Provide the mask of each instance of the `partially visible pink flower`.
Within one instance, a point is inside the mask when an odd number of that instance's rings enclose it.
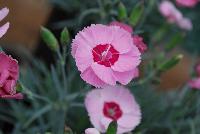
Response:
[[[192,80],[191,79],[188,83],[190,87],[196,89],[200,89],[200,77],[199,77],[197,78],[196,78]]]
[[[181,6],[190,7],[194,7],[196,5],[198,5],[196,4],[200,1],[198,0],[176,0],[176,3]]]
[[[186,30],[192,30],[193,26],[191,20],[187,18],[182,18],[182,19],[177,22],[179,23],[177,23],[180,28]]]
[[[100,132],[95,128],[89,128],[85,130],[85,134],[100,134]]]
[[[165,0],[166,1],[162,1],[159,6],[159,10],[161,14],[165,17],[166,17],[166,18],[169,23],[173,23],[178,25],[181,29],[188,30],[192,30],[192,26],[193,27],[191,22],[189,18],[187,18],[183,17],[182,13],[174,6],[172,2]]]
[[[176,9],[176,8],[173,4],[172,2],[165,0],[166,1],[162,1],[159,6],[159,10],[162,15],[167,18],[168,22],[170,23],[174,23],[181,19],[182,17],[182,15],[180,11]]]
[[[108,25],[114,26],[118,26],[122,28],[128,32],[132,34],[133,32],[133,31],[132,27],[124,23],[118,22],[119,21],[114,21],[112,22]]]
[[[5,53],[1,52],[0,53],[0,98],[4,98],[17,99],[22,99],[23,97],[24,96],[20,93],[17,93],[16,90],[16,84],[18,79],[19,73],[19,67],[17,61],[11,57],[6,55]]]
[[[133,41],[134,43],[138,48],[141,53],[144,53],[147,49],[147,45],[143,42],[143,38],[137,35],[134,35],[133,37]]]
[[[0,27],[0,38],[6,33],[9,27],[9,22],[7,22],[7,23]],[[7,15],[9,13],[9,9],[8,8],[4,8],[0,10],[0,21],[4,19]]]
[[[129,83],[132,79],[136,77],[135,74],[137,74],[137,68],[141,61],[141,54],[137,47],[133,43],[131,34],[118,26],[109,26],[98,24],[94,25],[94,24],[86,28],[85,28],[77,34],[72,44],[72,55],[75,59],[78,69],[81,73],[82,79],[88,83],[96,87],[104,87],[110,85],[116,85],[117,81],[125,85]]]
[[[115,86],[113,87],[109,87],[101,89],[95,89],[88,93],[85,100],[85,105],[89,115],[91,123],[93,124],[96,129],[103,133],[106,131],[109,125],[113,120],[117,122],[118,126],[117,130],[117,134],[120,134],[132,131],[140,123],[141,119],[141,113],[140,108],[139,106],[135,100],[133,95],[131,94],[129,90],[121,86]]]
[[[138,48],[141,53],[143,53],[147,50],[147,46],[146,45],[143,41],[143,38],[137,35],[134,35],[132,36],[133,40],[133,44]],[[133,32],[133,31],[132,27],[128,25],[117,21],[114,21],[112,22],[108,25],[113,26],[118,26],[123,29],[132,34]]]

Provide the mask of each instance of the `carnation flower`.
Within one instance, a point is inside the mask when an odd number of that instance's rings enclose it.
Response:
[[[192,24],[189,18],[187,18],[183,17],[182,13],[174,6],[172,2],[168,1],[163,1],[159,6],[159,10],[162,15],[168,19],[166,20],[170,23],[174,23],[178,25],[181,29],[188,30],[192,30]]]
[[[16,60],[9,56],[8,56],[2,52],[0,52],[0,98],[5,98],[22,99],[23,97],[24,96],[20,93],[17,93],[16,88],[15,89],[18,78],[19,74],[19,68],[18,64]]]
[[[9,22],[7,22],[7,23],[0,27],[0,38],[6,33],[9,27]],[[0,21],[4,19],[7,15],[9,11],[9,9],[8,8],[4,8],[0,10]]]
[[[104,133],[107,129],[109,125],[112,121],[117,121],[118,126],[117,130],[117,134],[120,134],[131,131],[140,123],[141,119],[141,113],[140,108],[136,101],[135,101],[134,97],[130,92],[129,90],[121,86],[115,86],[113,87],[108,87],[101,89],[95,89],[88,93],[85,100],[85,105],[89,115],[91,123],[93,124],[95,128]]]
[[[190,7],[194,7],[199,1],[200,0],[176,0],[176,3],[181,6]]]
[[[199,77],[197,78],[196,78],[192,80],[191,79],[188,83],[190,87],[196,89],[200,89],[200,77]]]
[[[97,129],[93,128],[89,128],[85,130],[85,134],[100,134],[100,133]]]
[[[137,74],[137,68],[141,61],[141,54],[137,47],[133,43],[131,34],[125,30],[117,26],[109,26],[98,24],[94,25],[94,24],[86,28],[85,28],[77,34],[72,44],[72,55],[75,59],[78,69],[81,73],[82,79],[88,83],[97,87],[104,87],[108,85],[116,85],[117,81],[122,84],[127,85]]]
[[[133,38],[133,42],[137,47],[141,53],[143,53],[147,50],[147,46],[146,45],[143,41],[143,38],[137,35],[134,35]]]

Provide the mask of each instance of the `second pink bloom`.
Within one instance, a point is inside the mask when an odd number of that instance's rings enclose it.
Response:
[[[130,33],[123,29],[117,26],[109,26],[98,24],[92,25],[84,29],[78,33],[73,41],[72,46],[72,55],[75,59],[78,69],[81,73],[82,79],[88,83],[97,87],[104,87],[108,85],[116,85],[117,81],[125,85],[129,83],[138,73],[137,68],[141,61],[141,54],[138,48],[133,43],[132,37],[131,33]]]

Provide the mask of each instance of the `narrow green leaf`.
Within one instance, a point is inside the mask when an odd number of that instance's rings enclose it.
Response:
[[[166,52],[167,51],[169,51],[176,47],[178,45],[182,43],[183,39],[183,35],[179,33],[175,34],[169,42],[169,43],[165,45]]]
[[[120,2],[118,6],[118,19],[121,20],[125,20],[127,17],[127,12],[126,8],[122,2]]]
[[[69,33],[68,29],[66,27],[62,30],[61,34],[60,39],[61,44],[63,45],[67,45],[68,44],[70,40]]]
[[[144,8],[142,4],[140,4],[136,5],[132,10],[129,18],[129,23],[133,26],[137,25],[137,24],[142,16],[144,12]]]
[[[162,72],[166,71],[170,69],[179,63],[180,61],[183,57],[182,53],[181,55],[180,53],[179,55],[177,55],[173,57],[159,66],[158,69],[161,73]]]
[[[44,27],[42,27],[41,30],[41,35],[43,40],[46,44],[51,50],[56,51],[58,48],[58,42],[56,38],[52,32],[46,28]]]
[[[109,124],[107,131],[106,130],[106,134],[116,134],[117,132],[117,122],[113,121]]]
[[[41,109],[34,113],[28,121],[24,124],[24,128],[26,128],[34,121],[47,112],[52,108],[52,105],[49,104],[45,106]]]

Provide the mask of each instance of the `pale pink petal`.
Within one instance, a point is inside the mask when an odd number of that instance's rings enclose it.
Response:
[[[193,26],[191,20],[187,18],[183,18],[179,20],[178,21],[177,23],[180,28],[186,30],[190,30],[188,31],[192,30]]]
[[[137,78],[139,75],[139,69],[137,68],[130,71],[122,72],[113,71],[115,77],[117,81],[118,81],[122,84],[125,85],[129,83],[133,78]]]
[[[79,71],[83,72],[84,71],[89,67],[90,67],[93,62],[92,55],[92,49],[88,46],[84,46],[80,45],[77,49],[75,56],[76,65],[77,65]]]
[[[118,120],[118,125],[121,127],[129,129],[129,131],[130,131],[136,127],[141,121],[141,114],[139,113],[133,113],[131,114],[124,114],[124,116]]]
[[[131,33],[132,35],[133,31],[132,27],[124,23],[118,22],[119,21],[114,21],[112,22],[108,25],[113,26],[118,26],[130,33]]]
[[[85,134],[100,134],[100,132],[95,128],[89,128],[85,130]]]
[[[82,73],[81,74],[81,78],[87,82],[88,83],[96,87],[103,87],[108,84],[106,84],[106,83],[99,79],[92,69],[91,67],[87,69]]]
[[[7,22],[7,23],[0,27],[0,38],[6,33],[9,27],[9,22]]]
[[[104,82],[110,85],[115,85],[116,83],[116,81],[113,75],[113,72],[111,68],[107,67],[104,66],[97,63],[93,63],[92,66],[91,66],[95,74]]]
[[[136,68],[140,63],[141,62],[140,57],[134,57],[127,55],[120,55],[118,61],[112,66],[111,67],[114,71],[123,72],[132,70]]]
[[[110,27],[105,25],[99,24],[95,24],[97,25],[92,25],[91,28],[91,30],[93,34],[94,39],[94,43],[97,45],[104,44],[111,44],[111,43],[113,39],[113,33]]]
[[[9,13],[9,9],[5,7],[6,8],[1,9],[0,12],[0,21],[4,19],[8,14]]]
[[[111,119],[104,117],[102,117],[100,121],[100,122],[103,127],[103,131],[101,132],[106,132],[107,129],[109,125],[112,121]]]
[[[133,45],[132,39],[132,35],[128,32],[121,28],[116,26],[110,26],[111,30],[112,28],[113,35],[113,39],[111,43],[116,50],[121,54],[122,54],[126,53],[130,51]],[[110,35],[106,35],[109,37],[110,37]]]
[[[87,110],[90,117],[90,119],[92,123],[95,127],[96,128],[101,131],[103,129],[101,123],[100,125],[100,121],[102,116],[103,102],[104,101],[100,99],[96,99],[96,98],[100,98],[101,96],[100,92],[102,91],[99,89],[95,90],[94,90],[88,93],[85,100],[85,106]]]

